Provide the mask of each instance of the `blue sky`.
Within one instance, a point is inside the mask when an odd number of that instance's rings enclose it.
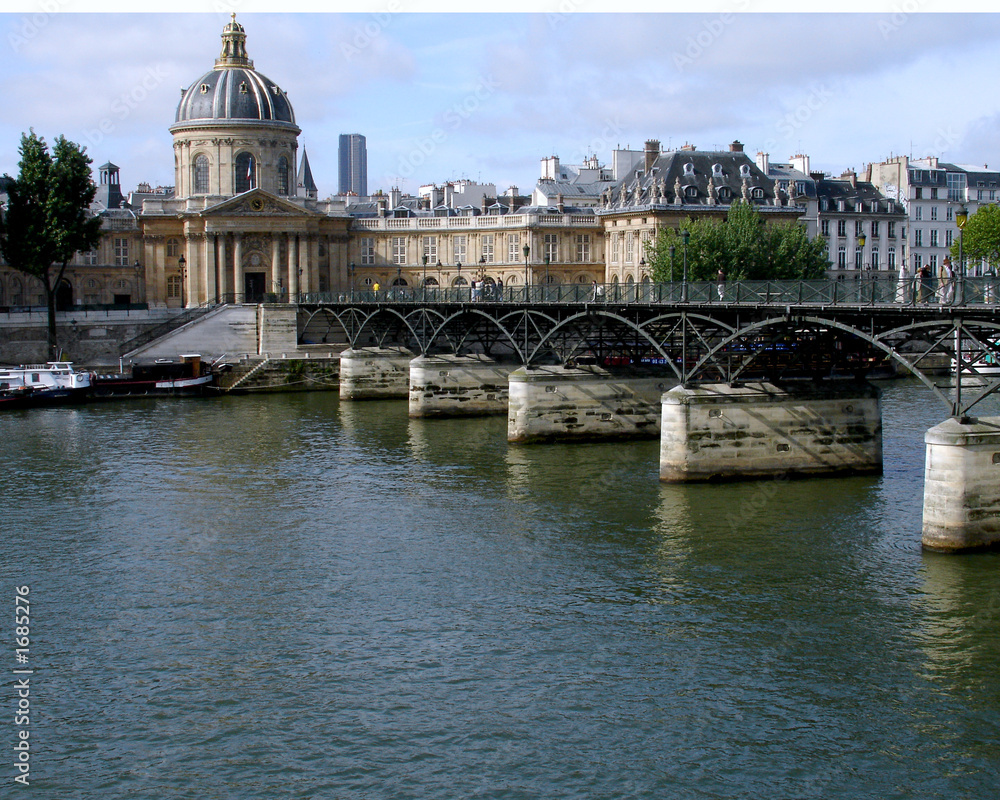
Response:
[[[760,149],[779,162],[799,152],[810,155],[812,167],[835,174],[901,153],[1000,168],[1000,15],[905,13],[906,1],[868,14],[772,14],[743,12],[750,4],[737,0],[708,14],[588,12],[585,0],[559,0],[551,12],[494,14],[381,12],[377,9],[417,8],[400,0],[388,0],[367,13],[245,13],[237,9],[256,68],[288,92],[322,197],[337,190],[337,134],[354,131],[367,136],[370,190],[398,185],[411,193],[421,184],[465,177],[529,191],[539,175],[539,159],[552,154],[574,164],[593,152],[605,163],[616,146],[640,149],[645,139],[658,138],[665,147],[693,143],[700,149],[724,148],[738,138],[752,157]],[[0,125],[0,172],[16,173],[19,136],[31,126],[50,141],[59,133],[86,145],[96,165],[111,160],[120,166],[123,186],[173,184],[173,158],[169,131],[181,91],[212,68],[228,13],[70,13],[72,1],[44,0],[0,17],[0,68],[6,101]]]

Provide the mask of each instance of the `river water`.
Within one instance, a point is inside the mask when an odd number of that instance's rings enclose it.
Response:
[[[14,586],[31,586],[31,788],[14,785],[12,713],[3,712],[3,796],[52,798],[366,798],[994,798],[1000,776],[1000,555],[941,556],[919,549],[924,432],[947,413],[916,383],[884,386],[885,475],[865,478],[682,487],[658,484],[657,442],[508,446],[504,418],[409,421],[405,402],[341,403],[334,393],[179,401],[155,400],[9,413],[0,418],[4,606],[13,609]],[[12,612],[4,642],[5,708],[14,709]]]

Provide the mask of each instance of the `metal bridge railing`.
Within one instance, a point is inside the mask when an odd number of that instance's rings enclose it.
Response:
[[[775,305],[888,306],[892,305],[967,306],[994,305],[1000,300],[1000,277],[983,277],[921,282],[916,278],[894,281],[872,279],[844,280],[751,281],[621,284],[564,284],[497,287],[489,284],[474,290],[469,286],[388,287],[374,292],[371,288],[300,294],[297,302],[305,304],[344,303],[452,304],[459,303],[563,304],[647,304],[652,305],[705,304],[750,306]]]

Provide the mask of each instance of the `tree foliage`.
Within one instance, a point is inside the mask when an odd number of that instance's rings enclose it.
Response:
[[[57,138],[51,154],[45,140],[32,132],[21,137],[19,175],[9,185],[7,207],[0,221],[0,251],[9,265],[38,279],[44,286],[48,305],[50,358],[58,358],[55,319],[56,294],[68,263],[76,252],[93,249],[100,240],[100,220],[88,213],[96,192],[90,170],[91,159],[85,154],[85,149],[61,136]]]
[[[1000,206],[990,204],[980,207],[976,213],[969,217],[961,233],[961,250],[967,264],[970,260],[974,262],[985,261],[989,268],[995,272],[1000,270]],[[957,263],[960,255],[959,241],[956,237],[951,248],[952,259]]]
[[[726,220],[708,219],[691,219],[682,227],[690,233],[687,248],[688,279],[694,281],[712,281],[721,267],[728,280],[807,279],[823,277],[829,265],[825,240],[818,238],[810,241],[802,225],[765,225],[760,213],[750,204],[740,201],[730,205]],[[655,241],[648,244],[645,256],[651,267],[654,280],[658,282],[681,279],[685,249],[680,228],[662,228]],[[675,250],[674,258],[670,256],[671,245]]]

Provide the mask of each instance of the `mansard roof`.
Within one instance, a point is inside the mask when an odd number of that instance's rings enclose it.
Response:
[[[659,153],[647,172],[645,163],[639,163],[618,182],[602,193],[601,213],[618,212],[640,207],[705,207],[727,205],[733,201],[743,199],[760,207],[775,206],[775,181],[763,173],[757,165],[743,151],[711,151],[682,150]],[[783,192],[779,200],[787,205],[787,197]]]

